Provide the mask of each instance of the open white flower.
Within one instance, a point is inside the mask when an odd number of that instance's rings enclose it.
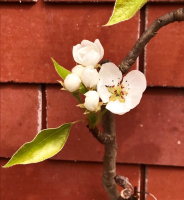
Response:
[[[72,73],[76,74],[79,78],[81,78],[83,70],[84,70],[84,67],[81,65],[76,65],[72,70],[71,69]]]
[[[99,81],[99,74],[96,69],[95,70],[93,66],[89,66],[84,68],[81,78],[82,76],[82,81],[84,85],[88,88],[91,88],[97,85]]]
[[[134,70],[128,73],[123,79],[122,84],[121,82],[122,78],[122,74],[118,67],[115,64],[111,63],[107,63],[103,65],[102,66],[100,72],[99,71],[100,80],[98,84],[97,89],[98,92],[100,97],[104,103],[107,103],[106,108],[107,109],[113,113],[121,115],[129,111],[135,107],[139,104],[142,97],[142,93],[145,91],[147,83],[146,84],[146,79],[144,74],[137,70]]]
[[[79,88],[81,83],[81,79],[75,74],[72,73],[70,74],[65,78],[64,82],[64,86],[67,90],[71,92],[75,92]]]
[[[99,103],[99,96],[97,92],[95,91],[89,91],[83,95],[87,96],[86,97],[85,100],[84,107],[90,111],[96,111],[98,107]]]
[[[77,44],[77,45],[73,47],[73,56],[75,61],[80,64],[86,66],[93,66],[95,67],[100,60],[101,60],[104,55],[104,50],[99,40],[97,38],[94,42],[94,43],[87,40],[84,40],[80,43],[82,44]]]

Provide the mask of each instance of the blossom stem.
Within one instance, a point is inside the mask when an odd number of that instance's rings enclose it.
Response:
[[[76,98],[81,105],[82,102],[80,98],[79,93],[79,92],[74,92],[72,93],[75,98]]]

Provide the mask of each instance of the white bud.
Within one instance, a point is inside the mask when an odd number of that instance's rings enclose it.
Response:
[[[82,77],[82,81],[84,85],[88,88],[91,88],[97,85],[99,80],[99,74],[96,69],[95,70],[93,66],[87,66],[89,67],[85,67],[84,71],[83,69]]]
[[[75,74],[71,73],[73,74],[70,74],[66,77],[64,81],[64,85],[67,90],[71,92],[75,92],[79,87],[81,83],[81,81],[79,77]]]
[[[72,69],[72,73],[76,74],[79,78],[81,78],[83,70],[84,70],[84,67],[82,65],[78,65],[76,66]]]
[[[90,65],[95,67],[97,63],[101,60],[104,54],[104,50],[99,40],[97,38],[94,42],[94,43],[87,40],[84,40],[80,43],[82,44],[77,44],[77,45],[73,47],[73,55],[74,59],[76,62],[85,66],[90,66]]]
[[[84,105],[86,109],[88,109],[90,111],[95,111],[97,109],[99,102],[99,96],[97,92],[95,91],[88,91],[88,92],[84,94],[86,96]]]

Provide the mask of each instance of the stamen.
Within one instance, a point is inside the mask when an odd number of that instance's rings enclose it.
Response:
[[[122,90],[121,93],[122,94],[124,95],[124,92]]]
[[[110,87],[112,87],[112,88],[116,86],[114,85]]]
[[[121,86],[121,90],[122,89],[125,87]]]
[[[113,91],[116,93],[117,93],[117,90]]]
[[[123,98],[125,97],[121,96],[122,99],[125,99]]]

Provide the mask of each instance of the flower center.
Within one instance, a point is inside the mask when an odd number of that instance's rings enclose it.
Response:
[[[125,102],[125,98],[128,93],[127,92],[123,86],[124,85],[119,84],[121,85],[115,86],[108,86],[108,91],[113,94],[111,95],[110,100],[111,101],[113,101],[118,100],[123,103]]]

